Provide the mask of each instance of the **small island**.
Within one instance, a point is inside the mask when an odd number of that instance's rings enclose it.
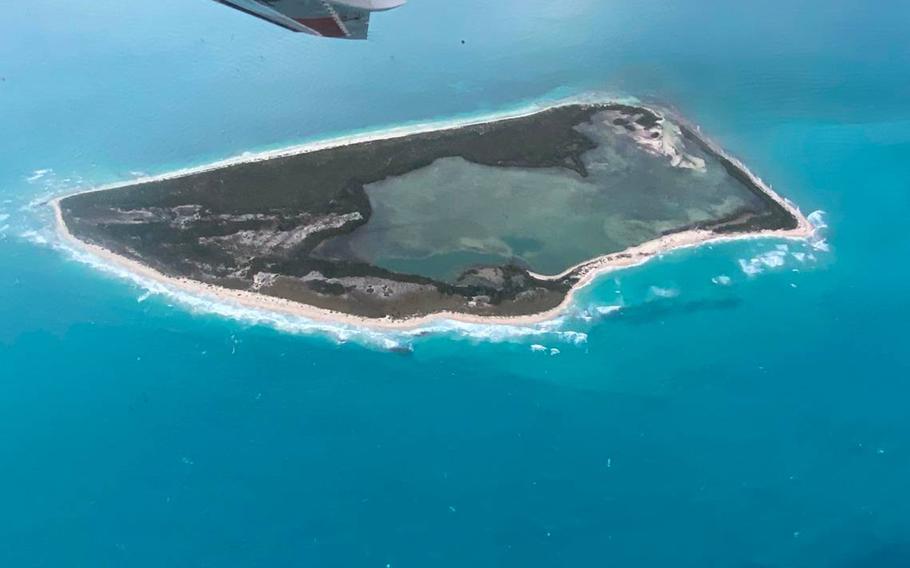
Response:
[[[403,326],[438,317],[476,321],[538,321],[552,316],[569,302],[571,292],[606,270],[640,263],[667,250],[714,240],[754,236],[807,237],[812,227],[801,213],[685,121],[668,113],[636,104],[575,102],[510,116],[342,139],[84,192],[54,201],[59,229],[70,242],[146,276],[188,289],[262,308],[368,325]]]

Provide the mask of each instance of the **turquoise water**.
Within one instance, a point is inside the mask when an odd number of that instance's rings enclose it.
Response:
[[[910,564],[910,447],[907,264],[910,248],[902,221],[910,211],[910,53],[906,41],[910,10],[903,2],[771,0],[750,7],[713,1],[545,2],[418,1],[375,20],[370,43],[325,42],[284,33],[209,2],[103,2],[30,2],[0,18],[0,267],[0,564],[7,566],[622,566],[902,567]],[[88,265],[55,245],[46,208],[29,203],[78,188],[339,132],[517,106],[528,100],[591,91],[630,94],[674,104],[806,211],[824,210],[828,251],[803,245],[750,241],[685,251],[599,281],[580,296],[576,315],[551,330],[448,329],[420,337],[375,337],[246,315],[161,293]],[[411,345],[410,356],[384,351],[392,345]],[[623,305],[605,316],[595,308]]]

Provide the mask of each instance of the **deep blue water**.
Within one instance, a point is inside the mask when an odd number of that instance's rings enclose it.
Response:
[[[333,42],[290,34],[206,1],[113,2],[37,0],[0,16],[0,513],[0,566],[373,566],[910,567],[910,375],[907,216],[910,212],[910,6],[900,1],[769,0],[749,5],[707,0],[449,2],[421,0],[375,19],[370,42]],[[554,330],[456,330],[415,337],[382,338],[306,328],[298,322],[255,323],[157,292],[79,261],[56,244],[42,199],[97,184],[342,132],[513,107],[526,102],[592,91],[631,95],[675,105],[806,211],[824,210],[828,250],[770,241],[732,243],[669,255],[660,261],[603,278],[581,295],[578,311],[622,304],[610,316],[573,317]],[[391,342],[412,346],[410,356],[382,350]]]

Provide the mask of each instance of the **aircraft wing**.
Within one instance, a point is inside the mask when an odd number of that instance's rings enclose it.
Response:
[[[404,4],[406,0],[215,0],[220,3],[292,31],[327,37],[350,39],[367,39],[369,22],[371,12],[391,9]]]

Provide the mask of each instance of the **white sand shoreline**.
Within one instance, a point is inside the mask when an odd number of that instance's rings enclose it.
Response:
[[[252,163],[356,144],[381,140],[400,138],[416,134],[456,129],[491,122],[525,117],[554,108],[576,104],[626,104],[632,106],[645,106],[633,98],[608,98],[595,94],[583,94],[558,99],[544,103],[529,103],[516,108],[453,119],[440,119],[399,126],[379,127],[351,134],[344,134],[318,140],[305,142],[277,149],[248,152],[196,166],[181,168],[159,174],[137,177],[132,179],[105,184],[56,198],[61,199],[77,195],[123,188],[147,183],[173,179],[247,163]]]
[[[601,256],[581,263],[555,275],[533,275],[539,278],[555,280],[577,270],[581,277],[558,306],[544,312],[520,316],[485,316],[445,311],[403,319],[362,317],[247,291],[229,289],[188,279],[168,276],[150,267],[99,246],[79,240],[70,232],[63,219],[59,201],[74,195],[108,190],[175,178],[243,163],[255,162],[329,148],[432,131],[452,129],[481,123],[525,116],[560,106],[589,103],[614,103],[644,106],[639,103],[614,100],[593,100],[576,97],[543,105],[530,105],[522,110],[499,113],[470,119],[422,124],[329,139],[281,149],[234,157],[209,164],[102,186],[51,200],[58,235],[68,244],[129,272],[194,296],[210,297],[223,302],[263,311],[281,313],[311,320],[378,330],[413,330],[442,320],[476,324],[527,325],[544,323],[563,315],[580,289],[590,284],[596,277],[619,269],[640,265],[655,257],[671,251],[711,243],[758,238],[807,239],[813,235],[813,226],[797,207],[776,193],[738,160],[729,155],[711,141],[697,133],[716,153],[728,159],[749,176],[753,183],[788,211],[798,221],[795,229],[732,234],[720,234],[705,230],[686,230],[649,241],[622,251]],[[667,111],[646,107],[664,116]],[[671,119],[683,121],[675,114]]]

